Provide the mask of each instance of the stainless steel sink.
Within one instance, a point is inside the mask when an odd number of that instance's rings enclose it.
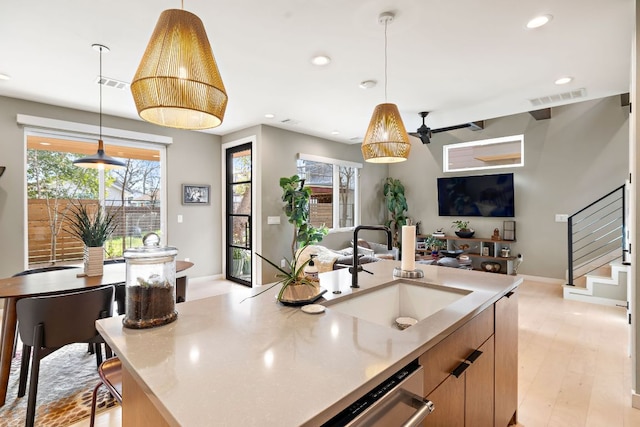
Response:
[[[368,290],[363,290],[359,292],[336,300],[329,301],[324,305],[331,309],[370,322],[385,326],[396,327],[396,319],[400,317],[407,317],[414,318],[419,322],[423,320],[469,294],[471,291],[422,283],[400,280]]]

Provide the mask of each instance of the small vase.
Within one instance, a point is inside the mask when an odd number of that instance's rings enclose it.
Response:
[[[92,247],[84,246],[84,272],[86,276],[101,276],[103,273],[104,251],[103,246],[97,247]]]

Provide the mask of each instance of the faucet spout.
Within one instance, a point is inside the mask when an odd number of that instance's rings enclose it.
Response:
[[[359,288],[358,281],[358,272],[363,269],[358,262],[357,244],[358,240],[358,234],[360,230],[375,230],[384,231],[387,236],[387,246],[389,250],[392,249],[392,235],[391,231],[388,227],[384,226],[380,226],[360,225],[355,228],[353,236],[354,247],[352,261],[352,267],[348,269],[352,276],[352,281],[351,288]]]

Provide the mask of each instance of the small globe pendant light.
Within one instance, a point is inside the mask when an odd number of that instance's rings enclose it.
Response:
[[[104,146],[102,138],[102,55],[103,52],[109,52],[109,48],[103,45],[97,44],[93,44],[92,47],[100,53],[100,66],[99,83],[100,92],[99,127],[99,131],[98,150],[96,154],[73,161],[73,165],[86,168],[103,169],[111,169],[125,167],[125,163],[122,162],[105,154],[104,150]]]
[[[393,21],[395,15],[391,12],[384,12],[379,17],[379,23],[384,24],[385,28],[385,46],[384,53],[385,69],[384,73],[385,85],[385,103],[376,106],[373,113],[366,133],[361,148],[365,161],[373,163],[395,163],[405,161],[409,156],[411,145],[409,138],[396,105],[391,103],[386,103],[387,95],[387,25]]]

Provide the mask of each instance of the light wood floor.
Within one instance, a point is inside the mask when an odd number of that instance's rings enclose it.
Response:
[[[624,309],[563,300],[560,286],[530,281],[525,281],[520,290],[519,305],[519,427],[555,426],[640,427],[640,411],[630,407],[631,379],[631,360],[629,356],[629,330]],[[244,288],[226,281],[193,281],[189,283],[188,299],[195,299]],[[113,410],[99,416],[96,425],[104,427],[120,426],[120,410]],[[74,427],[89,426],[89,421],[78,423]]]

